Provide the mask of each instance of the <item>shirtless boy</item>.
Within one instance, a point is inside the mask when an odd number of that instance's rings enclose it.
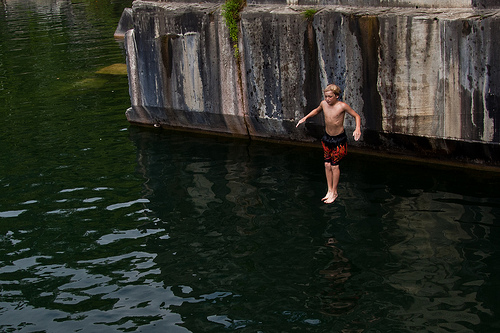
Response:
[[[328,191],[322,201],[328,204],[332,203],[338,198],[337,187],[339,182],[340,174],[339,162],[347,153],[347,137],[344,130],[344,117],[346,112],[355,118],[356,126],[353,136],[356,141],[360,139],[361,133],[360,127],[361,125],[361,117],[347,104],[338,100],[341,91],[339,87],[331,83],[325,88],[324,93],[325,98],[318,107],[313,110],[299,121],[296,126],[297,127],[308,119],[317,115],[322,111],[324,112],[325,133],[322,139],[322,143],[324,151],[324,157],[326,178],[328,187]]]

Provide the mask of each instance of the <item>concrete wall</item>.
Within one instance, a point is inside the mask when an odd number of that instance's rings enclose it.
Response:
[[[500,2],[497,0],[247,0],[248,5],[262,4],[295,5],[322,6],[345,6],[366,7],[370,6],[397,7],[407,7],[438,8],[476,8],[480,9],[491,8],[496,8],[500,7]],[[181,1],[173,0],[149,0],[152,2],[166,2],[170,3],[174,2],[191,3],[198,3],[201,1],[195,0],[185,0]],[[224,3],[224,0],[207,0],[202,2],[219,3]]]
[[[241,14],[238,61],[234,55],[219,3],[183,3],[148,1],[134,1],[132,11],[125,15],[133,17],[133,28],[125,34],[132,108],[126,112],[130,122],[144,124],[186,128],[281,140],[314,141],[321,135],[322,118],[318,117],[300,129],[295,128],[296,121],[320,103],[323,86],[335,81],[344,91],[342,98],[362,116],[362,140],[357,144],[389,150],[415,151],[421,154],[445,154],[457,158],[492,163],[499,161],[500,131],[500,54],[494,39],[500,32],[500,12],[496,9],[478,9],[476,4],[488,1],[444,1],[457,8],[444,10],[435,8],[316,6],[318,12],[308,21],[303,12],[312,7],[262,4],[246,6]],[[384,1],[380,0],[367,3],[426,3],[430,6],[439,1]],[[349,133],[353,127],[352,120],[348,118],[345,125]]]

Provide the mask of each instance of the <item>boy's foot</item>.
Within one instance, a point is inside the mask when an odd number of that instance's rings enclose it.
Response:
[[[334,200],[331,202],[335,201],[335,200],[338,196],[338,194],[333,192],[334,191],[328,191],[325,195],[321,200],[321,201],[326,202],[324,201]]]
[[[333,203],[337,198],[338,196],[338,194],[330,194],[332,195],[328,195],[325,200],[323,200],[324,203],[329,204]]]
[[[329,191],[325,194],[325,195],[321,200],[322,202],[323,200],[323,202],[327,200],[332,196],[334,195],[334,193]]]

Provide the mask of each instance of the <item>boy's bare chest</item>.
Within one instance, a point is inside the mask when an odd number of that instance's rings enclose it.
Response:
[[[342,118],[344,117],[344,113],[345,113],[343,109],[339,107],[331,106],[330,107],[324,108],[324,115],[326,119],[330,119],[332,120]]]

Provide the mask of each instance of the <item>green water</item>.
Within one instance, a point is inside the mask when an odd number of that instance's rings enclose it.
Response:
[[[81,1],[3,1],[0,16],[0,110],[2,125],[0,138],[0,331],[8,332],[492,332],[500,330],[500,220],[499,175],[433,167],[350,154],[343,163],[338,202],[324,206],[320,200],[326,190],[320,149],[300,147],[130,127],[123,114],[130,104],[127,77],[95,74],[100,69],[125,60],[121,44],[112,38],[123,8],[131,5],[130,1],[95,0]]]

